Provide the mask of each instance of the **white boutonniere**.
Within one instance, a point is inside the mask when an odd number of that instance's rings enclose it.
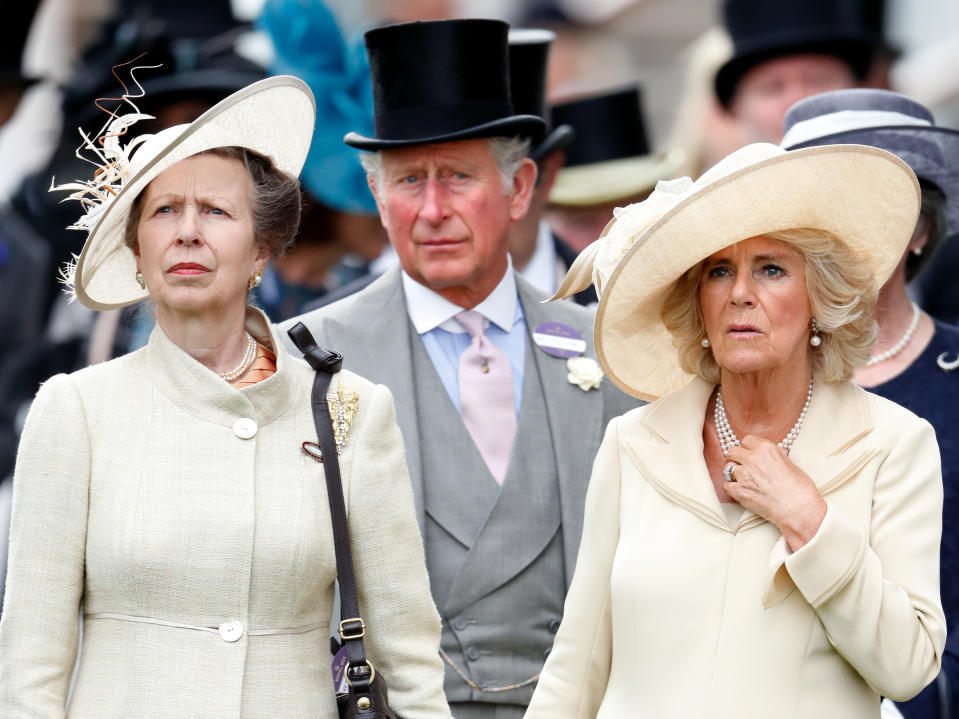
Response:
[[[569,358],[567,361],[568,373],[567,378],[570,383],[578,386],[581,390],[586,391],[599,388],[604,375],[603,371],[595,360],[589,357],[581,356]]]

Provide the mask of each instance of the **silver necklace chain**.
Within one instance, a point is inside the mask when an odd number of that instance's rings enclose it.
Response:
[[[912,303],[913,312],[913,316],[909,326],[902,338],[894,345],[888,349],[878,354],[873,356],[867,361],[865,366],[872,366],[891,358],[903,350],[910,340],[917,329],[920,318],[920,307],[914,302]]]
[[[714,420],[723,454],[725,457],[733,446],[740,446],[740,441],[733,430],[728,420],[723,402],[721,386],[718,386],[714,414]],[[810,404],[813,388],[813,381],[811,377],[808,389],[806,399],[798,418],[787,434],[778,444],[788,455],[800,431]]]
[[[218,373],[219,376],[226,381],[231,383],[246,373],[252,365],[256,357],[257,351],[257,344],[253,337],[246,331],[247,345],[242,362],[236,367],[226,372]]]

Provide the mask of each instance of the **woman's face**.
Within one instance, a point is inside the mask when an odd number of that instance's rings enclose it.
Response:
[[[141,214],[137,229],[138,249],[135,254],[147,288],[159,311],[169,311],[205,314],[222,312],[225,308],[246,303],[247,284],[251,275],[262,269],[268,259],[268,250],[255,242],[252,212],[252,182],[244,165],[240,160],[203,153],[183,160],[161,173],[148,184],[141,197]]]
[[[808,361],[811,313],[805,278],[805,267],[802,255],[788,244],[761,236],[741,241],[712,255],[703,262],[699,286],[699,297],[707,335],[716,361],[723,370],[738,374],[778,368],[794,363]]]

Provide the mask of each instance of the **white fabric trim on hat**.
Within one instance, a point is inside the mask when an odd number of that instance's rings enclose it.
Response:
[[[556,38],[556,34],[549,30],[537,28],[511,28],[508,33],[508,41],[510,45],[527,44],[537,44],[550,43]]]
[[[786,148],[843,132],[872,128],[905,126],[932,127],[931,122],[902,113],[873,110],[844,110],[814,117],[797,123],[790,128],[781,141],[780,146]]]

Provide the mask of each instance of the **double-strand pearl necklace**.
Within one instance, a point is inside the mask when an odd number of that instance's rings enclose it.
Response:
[[[888,349],[872,357],[867,361],[865,366],[872,366],[891,358],[903,350],[910,340],[917,328],[920,318],[920,308],[915,302],[912,303],[913,312],[913,316],[909,326],[902,338],[894,345]]]
[[[243,358],[240,364],[233,369],[226,372],[218,373],[219,377],[230,383],[242,376],[250,369],[256,357],[257,351],[257,344],[254,338],[246,331],[247,345],[246,350]]]
[[[721,385],[717,389],[717,397],[714,412],[714,420],[719,438],[722,451],[724,456],[728,455],[729,450],[734,446],[740,446],[740,441],[733,430],[728,420],[722,398]],[[800,431],[810,403],[813,389],[813,380],[810,378],[806,399],[798,418],[788,433],[777,445],[788,454]]]

